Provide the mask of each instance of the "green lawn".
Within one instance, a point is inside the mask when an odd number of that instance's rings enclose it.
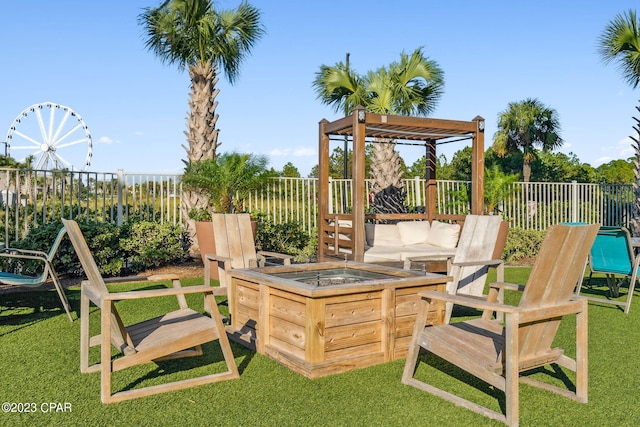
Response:
[[[14,409],[35,408],[36,412],[0,412],[0,425],[101,425],[320,426],[476,426],[501,424],[400,383],[404,360],[310,381],[267,358],[231,343],[241,375],[239,379],[104,406],[99,399],[99,374],[79,374],[79,321],[70,324],[60,305],[54,290],[0,295],[0,402],[14,402]],[[524,426],[566,426],[637,425],[640,411],[636,404],[640,381],[638,358],[640,327],[640,309],[637,298],[628,316],[614,306],[589,304],[589,403],[583,404],[525,385],[521,386],[520,423]],[[157,382],[159,372],[173,379],[188,377],[211,368],[209,361],[222,370],[223,365],[217,344],[208,344],[208,356],[147,365],[117,373],[114,381],[115,387],[141,386]],[[501,401],[483,392],[487,388],[480,382],[472,380],[472,385],[444,374],[421,362],[417,374],[420,378],[498,409]],[[173,307],[174,300],[156,299],[151,304],[132,301],[119,303],[126,324]],[[567,317],[556,340],[573,357],[575,349],[574,340],[575,320]],[[530,269],[513,267],[506,269],[506,281],[525,284]],[[73,309],[79,313],[79,289],[73,289],[68,292]],[[112,286],[116,291],[132,288],[131,284]],[[93,323],[97,327],[98,311],[93,306]],[[446,372],[454,372],[453,368],[435,361]],[[196,284],[197,279],[185,280],[185,284]],[[507,294],[508,301],[514,301],[515,295]],[[96,351],[91,357],[95,362],[99,356]]]

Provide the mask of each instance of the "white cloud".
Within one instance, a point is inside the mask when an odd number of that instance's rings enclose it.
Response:
[[[317,153],[316,149],[305,147],[302,147],[295,149],[293,155],[296,157],[310,157],[312,156],[317,157]]]
[[[626,159],[634,155],[635,151],[632,145],[634,143],[632,139],[627,137],[618,142],[616,145],[619,154],[619,158]]]
[[[297,148],[278,148],[271,150],[268,154],[269,156],[278,157],[292,156],[295,157],[306,157],[317,156],[316,150],[311,148],[305,147],[299,147]]]
[[[104,144],[111,144],[118,143],[121,141],[112,139],[111,138],[107,136],[103,136],[98,139],[98,141],[99,143]]]

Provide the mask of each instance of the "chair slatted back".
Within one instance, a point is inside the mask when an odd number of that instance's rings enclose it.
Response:
[[[619,227],[601,227],[591,249],[589,256],[589,264],[592,271],[597,272],[627,275],[631,275],[633,267],[634,256],[629,233],[625,228]]]
[[[257,256],[251,224],[250,214],[213,214],[212,217],[217,255],[223,256],[231,258],[231,268],[246,268],[255,267]]]
[[[599,226],[595,225],[555,225],[549,228],[533,267],[521,298],[519,306],[525,308],[552,307],[569,300],[573,294],[576,283],[583,273],[585,260],[598,232]],[[560,323],[561,318],[530,324],[520,328],[520,360],[524,361],[528,358],[533,357],[550,349]]]
[[[487,261],[493,258],[501,229],[506,239],[506,233],[502,224],[502,217],[498,215],[466,215],[464,224],[458,244],[453,262]],[[458,287],[455,293],[479,296],[483,294],[487,275],[489,268],[485,266],[475,266],[459,267],[453,266],[451,274],[455,277],[459,277]],[[504,248],[503,244],[497,246]]]
[[[102,276],[83,235],[76,221],[73,220],[61,219],[87,277],[87,281],[82,285],[91,287],[101,295],[105,295],[109,292]],[[132,349],[132,344],[121,319],[114,306],[112,306],[111,321],[111,341],[114,346],[124,353],[129,353]],[[95,300],[94,303],[99,304]]]

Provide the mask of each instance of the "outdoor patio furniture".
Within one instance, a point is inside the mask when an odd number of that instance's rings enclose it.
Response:
[[[212,218],[214,233],[216,254],[205,254],[205,277],[204,284],[210,284],[211,276],[211,268],[218,268],[220,287],[226,289],[229,285],[228,270],[233,269],[261,267],[265,265],[267,258],[276,258],[281,260],[284,265],[290,265],[292,256],[273,252],[261,251],[256,250],[250,214],[213,214]]]
[[[586,296],[589,300],[623,307],[625,315],[629,313],[632,298],[638,276],[638,271],[640,263],[640,255],[635,255],[631,237],[628,230],[622,227],[610,227],[602,226],[599,231],[589,254],[588,262],[590,273],[587,284],[591,283],[593,273],[606,274],[610,297],[618,298],[620,288],[627,277],[629,282],[626,301],[617,301],[602,297]],[[579,281],[575,294],[580,294],[583,281]],[[617,280],[616,276],[623,276]]]
[[[81,298],[80,365],[82,373],[101,371],[101,399],[104,404],[240,377],[214,296],[219,294],[218,289],[208,286],[196,286],[182,287],[176,275],[150,276],[149,281],[172,280],[173,288],[153,288],[137,291],[110,293],[78,225],[74,220],[62,220],[87,277],[86,281],[82,283]],[[184,357],[203,355],[202,344],[218,339],[226,365],[227,371],[141,388],[133,388],[112,394],[112,373],[137,365]],[[131,325],[125,325],[115,305],[115,301],[163,297],[176,296],[180,308],[167,314]],[[201,314],[187,306],[185,294],[204,294],[204,304],[211,317]],[[100,334],[89,337],[90,302],[100,309]],[[100,363],[89,365],[89,349],[96,345],[100,346]],[[112,345],[122,353],[122,357],[111,358]]]
[[[599,227],[595,225],[578,226],[554,225],[549,228],[525,287],[503,283],[493,283],[487,301],[465,296],[428,291],[422,292],[422,306],[418,315],[401,382],[443,398],[457,405],[512,426],[518,425],[519,413],[519,381],[586,403],[587,399],[587,359],[588,343],[587,300],[573,294],[575,285],[583,269],[585,260]],[[421,347],[505,393],[505,414],[497,412],[415,378],[418,359]],[[429,306],[442,300],[492,312],[502,312],[505,316],[505,323],[493,320],[488,316],[446,325],[424,326]],[[563,350],[552,345],[562,317],[576,313],[576,359],[566,356]],[[575,392],[527,376],[532,370],[553,364],[554,371],[560,371],[559,366],[575,372]],[[498,303],[497,297],[499,288],[523,291],[517,307]],[[466,376],[458,375],[464,382]]]
[[[0,272],[0,284],[23,286],[31,288],[39,287],[45,284],[50,277],[61,301],[63,307],[70,321],[73,321],[68,300],[57,274],[52,264],[52,261],[65,234],[64,226],[58,234],[51,248],[48,253],[40,251],[14,248],[6,248],[0,251],[0,257],[9,258],[22,261],[26,261],[33,260],[43,264],[43,272],[38,275],[30,275],[7,272]]]
[[[447,283],[447,292],[452,295],[459,294],[487,298],[483,295],[485,287],[487,274],[490,268],[497,268],[497,281],[501,283],[504,279],[504,262],[500,259],[505,246],[508,229],[508,223],[503,221],[501,215],[466,215],[462,230],[455,253],[448,261],[447,274],[453,277],[453,281]],[[449,323],[451,317],[453,304],[448,302],[446,306],[445,323]],[[427,261],[438,257],[411,257],[412,262]],[[500,291],[498,301],[503,302],[503,291]]]

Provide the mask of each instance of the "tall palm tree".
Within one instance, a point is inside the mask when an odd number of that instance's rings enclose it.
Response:
[[[191,82],[186,133],[188,145],[183,147],[187,153],[187,165],[193,162],[203,160],[215,160],[219,145],[216,124],[218,117],[216,111],[217,103],[216,98],[219,92],[216,86],[221,68],[228,81],[233,84],[238,75],[241,63],[264,33],[259,10],[243,1],[236,10],[214,10],[211,0],[165,0],[156,8],[146,8],[138,18],[146,33],[146,47],[163,61],[188,70]],[[183,198],[182,209],[187,213],[194,209],[206,208],[208,201],[205,195],[190,192]],[[189,220],[186,227],[192,231],[195,225]]]
[[[502,157],[515,150],[520,150],[523,154],[523,182],[529,182],[531,174],[531,163],[536,159],[536,146],[546,152],[562,146],[563,141],[560,135],[560,127],[558,115],[554,109],[547,107],[541,102],[533,97],[523,101],[509,103],[507,109],[499,114],[498,129],[494,136],[493,148],[497,155]]]
[[[325,104],[333,106],[336,112],[342,110],[345,115],[351,114],[358,105],[364,106],[367,111],[380,114],[420,115],[425,116],[432,112],[443,92],[444,81],[443,72],[437,63],[424,56],[422,48],[418,48],[411,55],[401,52],[400,61],[362,75],[355,73],[348,65],[341,62],[333,66],[322,65],[313,83],[319,99]],[[371,174],[374,180],[373,190],[379,192],[392,186],[401,187],[402,165],[393,141],[381,141],[373,144],[371,164]]]
[[[617,61],[625,80],[635,89],[640,82],[640,22],[634,10],[630,10],[625,13],[617,15],[605,28],[599,39],[599,53],[606,63]],[[634,188],[635,195],[634,211],[630,226],[635,237],[640,235],[640,121],[634,117],[636,124],[633,128],[636,132],[636,137],[631,137],[634,142],[633,147],[637,156],[634,162],[635,179]],[[639,112],[640,108],[636,107]]]

